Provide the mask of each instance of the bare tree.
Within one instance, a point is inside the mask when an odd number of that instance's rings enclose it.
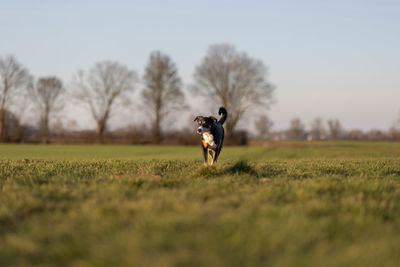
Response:
[[[400,112],[397,119],[394,123],[393,126],[400,129]]]
[[[343,131],[340,121],[337,119],[331,119],[327,122],[328,124],[330,135],[333,140],[335,140],[339,139]]]
[[[388,138],[391,140],[400,140],[400,113],[398,117],[395,121],[394,121],[392,126],[389,128],[388,133]]]
[[[152,124],[153,134],[153,140],[158,143],[162,141],[162,128],[161,126],[164,119],[174,110],[181,109],[185,107],[184,103],[185,101],[184,93],[182,91],[182,83],[175,65],[172,61],[169,56],[162,54],[159,50],[151,53],[148,64],[145,71],[144,79],[145,87],[141,94],[146,108],[150,113],[153,120]]]
[[[390,127],[388,131],[388,138],[391,140],[400,140],[400,130],[396,127],[394,125]]]
[[[5,136],[4,126],[6,117],[5,115],[7,110],[9,110],[14,103],[15,99],[22,94],[24,90],[28,88],[31,84],[32,79],[27,69],[26,69],[12,56],[0,57],[0,140],[4,140]]]
[[[291,120],[289,129],[287,131],[289,138],[297,139],[301,139],[304,138],[305,132],[305,126],[301,120],[299,119],[301,118],[295,118]]]
[[[261,107],[268,108],[272,102],[272,95],[274,88],[267,80],[267,67],[259,60],[254,59],[242,52],[237,52],[233,46],[227,44],[211,45],[206,55],[201,64],[197,66],[194,75],[195,84],[192,87],[192,91],[196,94],[207,98],[207,100],[211,101],[218,106],[223,106],[229,111],[229,118],[226,124],[226,129],[228,134],[232,134],[237,124],[244,116],[249,109],[257,107]]]
[[[21,142],[24,136],[26,127],[21,124],[20,117],[14,113],[9,111],[10,110],[5,110],[4,115],[4,122],[3,126],[4,136],[3,141],[8,142]]]
[[[257,131],[260,138],[265,139],[269,137],[273,123],[269,118],[267,115],[261,115],[255,122],[255,127]]]
[[[313,122],[311,124],[311,129],[310,133],[313,139],[316,140],[321,140],[325,139],[326,135],[326,131],[323,125],[323,120],[320,118],[315,118]]]
[[[75,95],[76,99],[86,105],[97,124],[98,141],[102,144],[108,120],[109,120],[111,113],[115,108],[117,101],[120,106],[129,104],[129,93],[133,91],[138,79],[136,72],[117,62],[109,61],[104,61],[95,64],[95,65],[87,74],[83,71],[79,71],[73,80],[73,85],[75,88]]]
[[[365,139],[365,136],[362,130],[360,129],[353,129],[349,131],[346,134],[346,139],[351,140],[361,140]]]
[[[365,133],[367,141],[368,140],[375,141],[380,141],[385,140],[386,137],[384,132],[378,129],[372,129]]]
[[[39,113],[41,133],[42,137],[42,142],[49,143],[49,123],[52,116],[63,109],[64,105],[63,98],[65,91],[61,80],[56,77],[48,77],[44,78],[40,78],[37,82],[35,87],[32,87],[31,94],[32,92],[32,98],[37,109]]]

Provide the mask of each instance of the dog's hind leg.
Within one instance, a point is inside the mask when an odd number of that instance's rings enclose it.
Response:
[[[217,149],[218,150],[214,151],[215,156],[214,154],[214,162],[216,163],[219,157],[219,155],[221,151],[221,147],[217,147]]]
[[[213,158],[214,163],[218,163],[217,162],[219,156],[219,152],[217,151],[216,151],[214,153],[214,160]]]
[[[222,138],[220,144],[218,145],[216,151],[215,149],[215,153],[214,162],[216,163],[219,157],[220,153],[221,152],[224,139],[224,135],[222,135]]]

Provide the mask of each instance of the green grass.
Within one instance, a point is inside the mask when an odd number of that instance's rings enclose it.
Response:
[[[291,142],[278,146],[254,147],[225,147],[217,167],[202,167],[200,147],[114,146],[76,146],[0,145],[0,265],[23,266],[37,265],[118,266],[378,266],[400,266],[400,143],[314,142]]]
[[[0,159],[34,159],[57,160],[66,160],[70,161],[79,160],[148,160],[157,159],[180,160],[197,160],[201,159],[201,146],[158,146],[148,145],[144,146],[114,145],[29,145],[24,144],[18,145],[11,144],[9,145],[0,145]],[[224,147],[221,155],[221,159],[235,160],[239,159],[257,161],[275,159],[336,158],[365,158],[400,157],[400,143],[382,142],[287,142],[279,145],[272,145],[260,147]]]

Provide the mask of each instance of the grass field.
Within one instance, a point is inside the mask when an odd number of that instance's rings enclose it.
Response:
[[[67,266],[284,266],[400,266],[400,143],[358,142],[289,142],[259,147],[224,147],[217,167],[202,167],[200,147],[114,146],[22,145],[0,145],[0,266]]]

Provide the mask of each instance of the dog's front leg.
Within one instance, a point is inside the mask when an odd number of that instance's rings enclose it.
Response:
[[[211,159],[211,165],[215,164],[214,163],[214,161],[216,154],[217,153],[213,150],[209,149],[208,151],[210,155]]]
[[[207,148],[206,148],[203,146],[202,145],[203,153],[204,166],[207,166],[208,164],[208,157]]]

